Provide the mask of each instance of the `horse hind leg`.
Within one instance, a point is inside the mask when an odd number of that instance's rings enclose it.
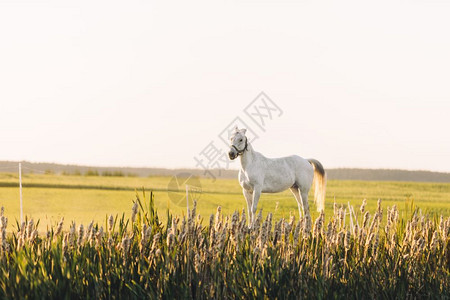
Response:
[[[306,221],[307,228],[311,229],[312,222],[311,221],[311,217],[309,209],[308,198],[308,190],[303,190],[303,192],[300,188],[299,191],[301,196],[303,207],[304,212]]]
[[[299,216],[299,220],[304,214],[302,200],[302,198],[299,192],[299,189],[294,184],[294,186],[290,188],[290,190],[294,196],[298,204]]]

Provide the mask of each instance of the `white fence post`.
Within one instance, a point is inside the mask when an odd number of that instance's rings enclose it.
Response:
[[[20,218],[21,224],[23,221],[23,208],[22,185],[22,166],[20,161],[19,163],[19,181],[20,199]]]

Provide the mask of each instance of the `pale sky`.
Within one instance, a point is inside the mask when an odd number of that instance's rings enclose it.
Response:
[[[450,4],[446,1],[360,1],[210,1],[40,1],[0,0],[0,160],[19,160],[107,166],[196,167],[195,158],[211,141],[224,152],[229,150],[217,137],[236,116],[243,118],[255,132],[259,128],[245,119],[244,109],[262,90],[283,110],[282,115],[267,122],[266,129],[252,145],[269,158],[294,154],[320,160],[326,168],[345,167],[419,169],[450,172]]]

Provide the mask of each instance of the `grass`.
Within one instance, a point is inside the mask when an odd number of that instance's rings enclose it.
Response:
[[[156,197],[155,207],[160,211],[166,211],[168,207],[173,214],[181,215],[186,213],[186,207],[183,199],[185,192],[168,192],[167,188],[171,177],[119,177],[73,176],[26,174],[23,178],[23,198],[24,214],[41,222],[40,231],[53,226],[64,216],[68,220],[75,220],[80,224],[88,224],[93,220],[100,223],[110,214],[115,215],[124,212],[126,217],[130,216],[130,206],[135,197],[135,190],[139,191],[143,188],[148,191],[153,190]],[[396,204],[400,211],[401,216],[408,217],[411,213],[412,204],[431,216],[441,215],[450,216],[450,184],[442,183],[375,182],[369,181],[340,181],[330,180],[327,185],[327,195],[325,213],[327,220],[332,216],[333,202],[344,205],[360,205],[363,199],[367,199],[367,209],[375,210],[377,199],[381,199],[384,207]],[[206,220],[214,213],[218,205],[222,206],[223,214],[231,214],[236,210],[242,211],[246,206],[237,179],[226,179],[214,181],[201,178],[202,191],[198,199],[198,212]],[[290,214],[298,215],[297,204],[290,191],[277,194],[263,194],[257,208],[262,208],[264,217],[270,212],[274,214],[274,219],[289,218]],[[6,208],[6,215],[11,221],[20,219],[19,212],[18,174],[0,173],[0,204]],[[318,216],[311,200],[310,205],[313,218]],[[175,203],[170,198],[175,195],[180,200]],[[312,200],[312,192],[309,199]]]
[[[61,231],[61,226],[54,226],[42,235],[38,233],[35,222],[29,221],[19,226],[7,237],[6,232],[8,222],[1,211],[0,218],[0,298],[11,299],[195,299],[226,299],[230,298],[281,299],[342,299],[355,298],[412,299],[421,298],[446,299],[450,292],[450,218],[429,219],[416,209],[409,218],[400,218],[400,212],[394,207],[383,209],[379,204],[365,223],[361,217],[345,223],[342,208],[336,209],[327,223],[322,213],[312,224],[303,218],[298,220],[294,218],[275,220],[269,212],[264,219],[261,214],[249,229],[244,214],[224,215],[218,207],[205,226],[192,206],[188,218],[166,214],[166,222],[161,222],[160,216],[154,206],[155,202],[152,193],[144,203],[138,193],[130,218],[113,215],[102,224],[92,224],[85,227],[72,224],[67,232]]]

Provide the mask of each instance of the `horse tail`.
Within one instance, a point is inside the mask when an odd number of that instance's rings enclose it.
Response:
[[[326,189],[326,184],[327,178],[326,173],[322,165],[318,160],[312,159],[308,159],[309,163],[313,166],[314,170],[314,177],[313,181],[315,193],[314,194],[314,201],[316,205],[317,211],[320,212],[324,210],[325,199]]]

